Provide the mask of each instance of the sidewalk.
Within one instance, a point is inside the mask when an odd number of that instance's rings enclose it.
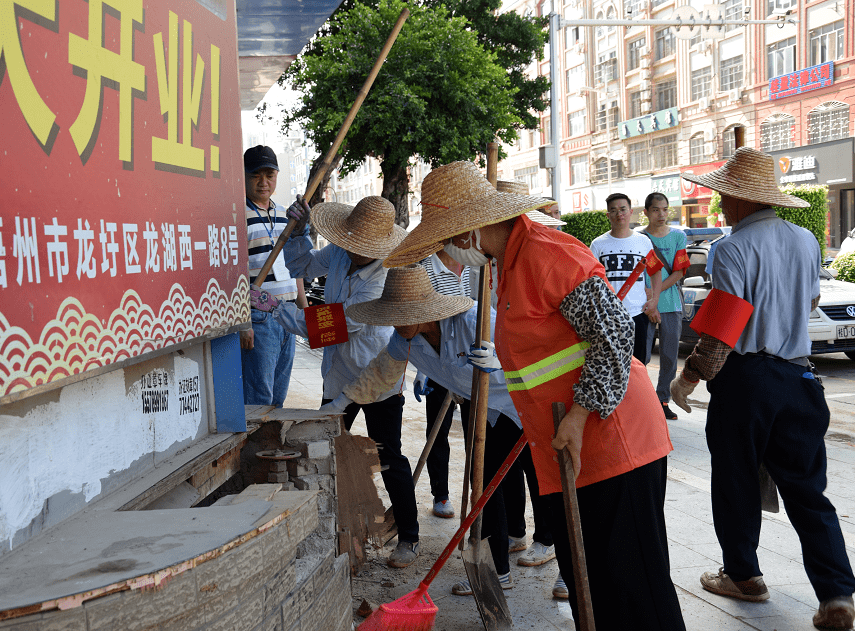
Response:
[[[694,409],[689,415],[674,407],[680,418],[669,423],[674,450],[669,457],[666,511],[672,573],[688,630],[708,631],[806,631],[814,629],[810,620],[818,605],[804,571],[799,541],[784,512],[764,515],[758,555],[771,598],[763,603],[745,603],[714,595],[701,589],[699,577],[702,572],[719,568],[721,561],[710,508],[710,467],[704,432],[708,392],[700,386],[689,400]],[[421,555],[410,568],[395,571],[384,563],[395,542],[378,552],[352,584],[355,610],[364,598],[374,603],[389,602],[415,589],[459,525],[459,520],[433,517],[429,484],[426,471],[416,488],[419,507]],[[505,593],[517,629],[572,629],[570,609],[566,602],[552,599],[551,590],[558,570],[555,561],[530,569],[515,564],[516,553],[511,559],[514,588]],[[828,455],[828,488],[826,493],[836,507],[852,564],[855,560],[855,436],[838,427],[832,411],[832,427],[826,440]],[[451,596],[450,587],[466,576],[458,553],[453,555],[431,586],[430,593],[439,608],[436,630],[457,631],[483,628],[472,597]],[[299,342],[286,407],[317,408],[321,400],[320,354]],[[404,450],[413,468],[423,446],[425,424],[424,403],[416,403],[411,391],[407,391],[402,434]],[[449,484],[454,505],[459,508],[462,489],[463,434],[457,417],[449,437],[452,449]],[[655,353],[648,370],[654,381],[658,373],[658,357]],[[367,434],[360,414],[352,429],[354,433]],[[380,495],[388,506],[381,479],[377,475]],[[530,503],[527,508],[527,520],[533,531]],[[411,371],[408,388],[415,373]]]

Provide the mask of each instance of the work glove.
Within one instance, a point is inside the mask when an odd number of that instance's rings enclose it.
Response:
[[[291,234],[296,235],[302,233],[310,218],[310,206],[301,195],[297,195],[296,200],[287,210],[286,215],[289,220],[294,220],[296,224]]]
[[[670,385],[670,391],[673,402],[687,413],[691,413],[691,408],[687,401],[687,397],[693,392],[698,382],[692,382],[686,379],[682,373],[672,381]]]
[[[415,397],[418,402],[422,402],[421,396],[426,396],[431,393],[434,389],[427,385],[428,378],[420,371],[418,371],[413,384],[413,392]]]
[[[494,352],[495,347],[493,343],[488,341],[482,341],[479,348],[474,342],[470,347],[469,353],[467,355],[467,362],[473,366],[484,372],[490,373],[501,369],[501,365]]]
[[[344,413],[345,408],[353,402],[352,400],[342,393],[330,402],[320,407],[318,411],[329,414],[340,414]]]
[[[251,285],[250,290],[250,304],[252,308],[265,312],[272,312],[279,305],[279,301],[267,291],[259,288],[255,285]]]

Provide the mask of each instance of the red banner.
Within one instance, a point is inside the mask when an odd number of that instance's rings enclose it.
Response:
[[[234,0],[210,3],[211,10],[195,0],[64,0],[0,5],[0,48],[5,62],[0,68],[0,162],[2,206],[0,222],[0,403],[15,394],[201,336],[214,336],[249,318],[246,240]]]
[[[343,305],[339,303],[334,303],[308,307],[303,310],[305,317],[308,332],[310,347],[313,349],[343,343],[348,341],[347,325]]]
[[[681,192],[683,200],[690,199],[709,198],[712,193],[711,189],[704,187],[685,179],[681,178]],[[708,173],[713,171],[725,164],[724,160],[715,162],[687,167],[681,169],[681,174],[700,175]]]

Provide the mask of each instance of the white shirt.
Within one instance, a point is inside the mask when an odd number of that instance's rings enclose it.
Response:
[[[608,232],[594,239],[590,247],[591,251],[605,268],[606,277],[613,287],[615,292],[619,292],[624,283],[641,259],[647,255],[652,248],[650,241],[647,237],[633,231],[631,235],[625,238],[616,238]],[[639,315],[646,300],[644,274],[641,274],[622,302],[632,318]]]

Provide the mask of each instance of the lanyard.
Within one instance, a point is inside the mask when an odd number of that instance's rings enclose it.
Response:
[[[270,241],[271,245],[275,247],[275,242],[272,236],[272,232],[263,217],[260,213],[258,206],[253,202],[247,198],[247,202],[250,206],[256,213],[261,220],[262,218],[263,225],[268,234]],[[274,214],[273,218],[272,225],[276,226],[275,225],[277,214],[277,208],[275,204],[271,201],[273,205]],[[268,220],[269,218],[269,209],[268,211]]]

